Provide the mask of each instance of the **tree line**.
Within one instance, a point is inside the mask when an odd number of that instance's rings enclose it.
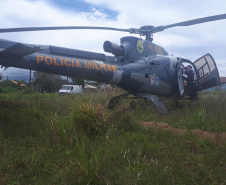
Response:
[[[68,82],[59,75],[52,74],[36,71],[38,72],[34,72],[33,75],[34,79],[32,81],[31,86],[35,91],[40,92],[45,92],[49,93],[58,92],[62,85],[67,83]],[[2,80],[0,86],[6,86],[17,87],[14,83],[13,85],[12,82],[8,80],[3,80],[3,75],[0,74],[0,80]],[[78,85],[84,85],[84,80],[72,78],[69,79],[71,79],[73,84]],[[21,83],[28,85],[25,80],[21,81],[16,81],[18,82],[18,88]],[[11,82],[11,86],[10,84]],[[9,82],[6,82],[7,81]]]

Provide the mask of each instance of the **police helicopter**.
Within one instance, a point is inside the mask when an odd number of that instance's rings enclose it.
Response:
[[[169,56],[165,49],[158,45],[153,43],[153,34],[164,30],[170,28],[181,26],[187,26],[225,19],[226,19],[226,14],[217,15],[201,18],[158,27],[150,26],[143,26],[139,28],[121,29],[122,28],[102,27],[72,26],[64,27],[36,27],[14,28],[8,28],[0,29],[0,33],[34,31],[71,29],[96,29],[117,31],[128,32],[132,34],[138,34],[147,37],[144,39],[131,36],[124,37],[120,39],[120,46],[109,41],[105,41],[103,45],[104,51],[112,54],[115,56],[110,56],[100,53],[60,47],[54,46],[27,44],[0,39],[0,65],[7,67],[14,67],[56,74],[66,76],[101,82],[103,83],[116,85],[129,93],[115,97],[110,101],[109,106],[131,94],[136,97],[151,100],[155,105],[157,109],[160,113],[166,113],[167,109],[158,97],[167,97],[182,98],[185,92],[183,81],[183,71],[185,63],[192,65],[197,78],[195,80],[199,91],[215,86],[219,85],[219,75],[217,67],[213,57],[209,54],[204,55],[194,62],[180,57]]]

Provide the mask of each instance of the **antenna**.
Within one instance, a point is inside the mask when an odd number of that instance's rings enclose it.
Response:
[[[172,55],[170,56],[173,56],[173,41],[172,44]]]

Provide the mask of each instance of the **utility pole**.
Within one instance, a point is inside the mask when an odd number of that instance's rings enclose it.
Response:
[[[172,57],[173,55],[173,42],[172,44]]]
[[[31,70],[30,70],[29,83],[29,88],[31,85]]]

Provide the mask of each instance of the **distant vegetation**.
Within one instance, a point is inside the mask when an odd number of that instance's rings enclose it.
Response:
[[[212,132],[226,132],[226,116],[225,112],[226,92],[207,92],[201,93],[199,102],[181,101],[176,106],[172,100],[165,100],[169,113],[165,115],[157,114],[154,106],[145,106],[143,102],[135,101],[136,107],[130,108],[131,101],[124,101],[112,111],[107,109],[108,102],[113,96],[118,95],[120,90],[112,92],[88,93],[60,96],[56,93],[28,93],[24,91],[9,92],[5,88],[0,96],[0,184],[226,184],[226,145],[219,146],[207,139],[200,139],[194,134],[188,131],[182,135],[165,130],[146,129],[141,126],[140,121],[148,121],[168,124],[177,128],[200,129]]]
[[[36,91],[41,92],[47,92],[49,93],[58,92],[62,85],[66,83],[66,81],[61,78],[61,76],[53,74],[51,74],[37,71],[33,73],[35,79],[33,80],[32,85],[32,86]]]
[[[19,86],[19,84],[17,84],[14,83],[10,80],[3,80],[5,81],[0,81],[0,93],[15,93],[22,90],[27,89],[24,87]],[[22,83],[26,83],[22,81],[21,80],[20,84]]]
[[[58,92],[60,88],[61,88],[63,84],[66,84],[66,80],[64,80],[60,77],[62,76],[47,73],[39,72],[34,72],[34,78],[30,84],[25,81],[26,80],[21,81],[15,80],[6,80],[0,81],[0,92],[6,92],[25,91],[29,91],[46,92],[51,93]],[[24,84],[24,86],[21,86],[21,84]],[[30,89],[28,88],[31,87]]]

